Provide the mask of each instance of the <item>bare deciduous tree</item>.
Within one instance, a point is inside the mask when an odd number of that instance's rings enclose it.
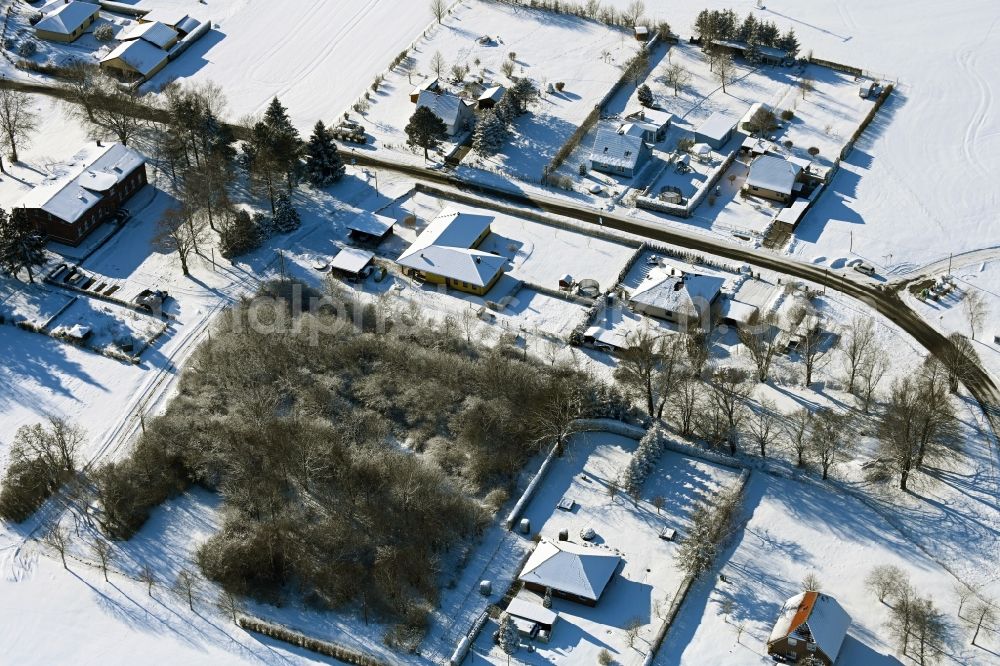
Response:
[[[690,81],[692,77],[691,73],[678,63],[669,63],[660,79],[662,83],[672,88],[674,92],[675,97],[679,94],[679,90],[687,85]]]
[[[890,366],[891,360],[886,350],[874,341],[870,351],[862,360],[862,364],[858,370],[858,379],[860,379],[860,396],[864,413],[868,415],[877,389]]]
[[[430,0],[429,8],[432,14],[439,24],[442,23],[443,19],[448,13],[448,7],[447,0]]]
[[[189,569],[182,569],[178,574],[175,580],[173,588],[174,592],[188,603],[189,609],[193,611],[193,602],[198,593],[199,587],[199,583],[197,575]]]
[[[814,591],[816,592],[821,591],[822,586],[817,574],[813,571],[807,573],[801,582],[802,591]]]
[[[4,146],[9,150],[10,158],[12,162],[18,161],[18,146],[25,146],[37,128],[37,122],[31,107],[31,99],[26,93],[8,88],[0,88],[0,137]]]
[[[672,402],[671,414],[681,435],[688,437],[692,435],[694,428],[694,419],[701,392],[702,385],[701,381],[687,374],[680,381],[675,398]]]
[[[148,596],[152,597],[152,592],[153,588],[158,582],[158,577],[154,569],[147,563],[145,563],[140,570],[138,576],[139,582],[146,584]]]
[[[778,434],[778,414],[776,405],[772,400],[762,399],[756,410],[752,410],[752,414],[748,420],[748,426],[754,441],[757,445],[761,458],[766,457],[767,450]]]
[[[970,287],[963,299],[963,306],[966,317],[970,327],[970,336],[972,340],[976,340],[976,333],[983,325],[989,313],[989,308],[987,303],[982,296],[981,292]],[[2,114],[0,114],[0,123],[7,125],[2,120]],[[2,105],[0,105],[0,111],[2,111]]]
[[[745,402],[752,388],[746,373],[740,369],[731,367],[717,369],[709,383],[709,393],[710,401],[719,411],[725,420],[726,428],[726,439],[731,455],[735,455],[739,441],[739,433],[746,414],[746,407]]]
[[[739,327],[738,334],[740,342],[744,345],[751,357],[757,370],[757,380],[762,383],[767,381],[771,365],[778,350],[777,338],[779,333],[773,317],[766,317],[758,323]]]
[[[429,65],[431,70],[437,78],[441,77],[447,65],[444,57],[440,51],[436,51],[431,58]]]
[[[60,556],[63,567],[68,570],[66,555],[69,545],[70,538],[69,534],[62,526],[57,523],[45,532],[42,538],[43,542],[55,550]]]
[[[813,91],[815,88],[815,83],[811,78],[805,77],[800,79],[798,85],[800,89],[801,93],[803,99],[805,99],[807,93]]]
[[[627,621],[624,627],[627,642],[630,648],[635,648],[635,642],[643,625],[641,619],[637,617],[633,617]]]
[[[645,12],[645,3],[641,0],[633,0],[622,12],[621,17],[625,25],[632,27],[636,26],[644,16]]]
[[[659,515],[664,507],[666,502],[664,497],[661,495],[655,495],[651,500],[651,502],[657,511],[657,515]]]
[[[886,598],[894,595],[907,584],[906,574],[898,567],[893,565],[879,565],[872,568],[865,580],[866,587],[877,597],[879,602],[885,603]]]
[[[91,544],[91,551],[97,559],[105,581],[108,582],[108,569],[113,556],[113,551],[111,543],[102,536],[98,534],[94,538]]]
[[[838,455],[848,449],[848,440],[849,434],[845,432],[847,423],[847,417],[827,408],[817,411],[813,419],[813,426],[811,430],[810,447],[815,457],[820,463],[822,476],[824,480],[828,478],[829,470],[836,460]]]
[[[967,381],[979,363],[978,357],[969,339],[956,332],[948,336],[948,344],[940,351],[940,358],[948,372],[949,391],[955,394],[958,390],[959,384]]]
[[[841,349],[843,356],[843,363],[846,374],[846,383],[848,392],[854,393],[856,380],[859,370],[865,363],[871,353],[871,349],[875,343],[875,329],[873,320],[865,316],[858,316],[851,321],[842,339]]]
[[[169,252],[176,252],[180,261],[182,272],[185,276],[190,275],[188,260],[191,253],[198,251],[199,241],[204,239],[205,230],[203,224],[181,206],[175,206],[164,211],[159,223],[157,235],[154,240],[155,245],[160,249]]]
[[[216,606],[223,614],[231,617],[234,624],[238,624],[238,614],[242,612],[242,605],[236,597],[230,592],[226,590],[221,590],[216,600]]]
[[[717,80],[721,83],[723,93],[726,93],[726,86],[733,82],[737,70],[735,62],[732,56],[726,52],[717,56],[714,63],[714,73]]]
[[[997,622],[998,614],[993,604],[988,600],[981,600],[976,602],[970,610],[970,616],[975,627],[971,642],[972,645],[976,645],[976,641],[983,626],[995,625]]]
[[[789,444],[796,455],[796,466],[801,468],[804,464],[804,457],[810,446],[811,439],[810,426],[812,418],[812,412],[807,408],[803,407],[791,414],[785,425],[785,430]]]
[[[138,92],[138,87],[122,86],[113,78],[94,68],[81,67],[78,71],[78,80],[65,86],[69,113],[81,121],[89,130],[92,137],[102,139],[110,135],[126,146],[146,124],[151,111],[147,98]]]

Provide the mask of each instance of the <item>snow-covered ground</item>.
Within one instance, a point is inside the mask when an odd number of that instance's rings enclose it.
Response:
[[[515,76],[529,76],[544,93],[530,113],[515,120],[514,135],[497,157],[487,161],[484,167],[537,183],[546,164],[621,76],[622,66],[638,49],[637,42],[626,32],[566,14],[555,20],[551,13],[477,0],[466,0],[442,24],[431,29],[412,53],[412,59],[389,74],[377,93],[371,93],[371,109],[360,119],[379,147],[388,146],[399,151],[398,157],[422,163],[422,151],[416,155],[405,146],[406,136],[403,130],[415,108],[409,97],[410,91],[427,76],[435,77],[429,62],[440,52],[446,63],[441,79],[451,79],[451,66],[465,64],[471,69],[466,81],[482,80],[507,86],[511,83],[501,72],[502,63],[514,53]],[[565,83],[563,92],[545,93],[548,83]],[[476,42],[482,35],[494,38],[488,45]],[[461,86],[445,85],[460,93]]]

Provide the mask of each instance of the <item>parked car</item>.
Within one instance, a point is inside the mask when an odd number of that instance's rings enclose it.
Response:
[[[153,290],[145,289],[136,296],[133,301],[137,306],[150,312],[157,312],[161,311],[164,303],[168,300],[169,296],[168,292],[161,290]]]
[[[854,270],[860,273],[870,276],[870,277],[875,275],[875,268],[871,265],[865,262],[861,262],[852,267]]]

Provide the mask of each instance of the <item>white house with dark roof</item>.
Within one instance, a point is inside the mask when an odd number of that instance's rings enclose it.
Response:
[[[472,128],[475,123],[475,115],[471,108],[459,97],[448,92],[437,92],[426,90],[420,92],[417,101],[417,108],[427,107],[446,124],[446,131],[449,136],[454,136],[461,132]]]
[[[72,42],[85,32],[87,28],[93,24],[99,14],[100,8],[98,4],[74,0],[64,3],[53,3],[42,8],[44,16],[34,27],[35,35],[41,39],[60,42]]]
[[[494,217],[460,212],[448,208],[430,222],[414,242],[395,262],[407,272],[416,274],[428,282],[445,285],[468,293],[483,295],[492,287],[503,273],[507,262],[505,257],[478,250],[478,247],[490,232],[490,226]]]
[[[591,168],[601,172],[628,177],[632,177],[636,174],[652,155],[651,149],[641,136],[636,133],[621,133],[608,129],[601,129],[598,133],[590,157]]]
[[[751,164],[748,176],[743,187],[745,193],[785,203],[791,200],[800,187],[799,180],[803,171],[801,163],[796,163],[774,155],[764,154],[756,158]]]
[[[767,642],[768,654],[797,661],[810,657],[827,666],[832,666],[836,661],[851,624],[851,617],[833,597],[816,591],[805,591],[787,600],[782,607]]]
[[[617,571],[622,559],[616,554],[600,548],[583,546],[565,541],[554,542],[542,539],[531,554],[518,577],[527,589],[545,594],[546,589],[551,589],[553,595],[594,607]]]

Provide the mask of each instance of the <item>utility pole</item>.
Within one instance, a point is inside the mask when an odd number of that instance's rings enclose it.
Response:
[[[952,276],[951,275],[952,269],[952,263],[953,253],[950,253],[949,256],[948,268],[947,273],[948,277]]]
[[[849,253],[853,253],[853,230],[848,231],[850,235],[849,246]]]

